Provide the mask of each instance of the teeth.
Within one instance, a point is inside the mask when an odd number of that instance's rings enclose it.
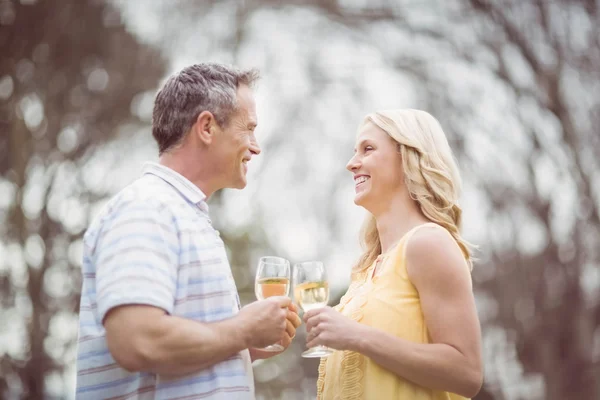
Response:
[[[360,184],[368,180],[369,178],[365,176],[360,176],[362,177],[357,178],[355,181],[356,184]]]

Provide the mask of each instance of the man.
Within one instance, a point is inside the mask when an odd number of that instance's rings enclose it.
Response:
[[[257,122],[252,86],[259,76],[254,70],[243,71],[216,64],[201,64],[188,67],[169,79],[156,96],[153,114],[153,135],[158,144],[160,163],[146,165],[142,176],[114,197],[91,225],[84,237],[83,284],[80,312],[78,358],[77,399],[254,399],[251,359],[271,357],[273,353],[256,350],[281,340],[285,348],[289,345],[300,322],[296,309],[286,297],[274,297],[240,308],[239,299],[222,240],[211,224],[206,199],[221,188],[245,188],[249,160],[261,152],[254,134]]]

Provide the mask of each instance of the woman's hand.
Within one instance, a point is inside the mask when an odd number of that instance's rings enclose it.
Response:
[[[304,320],[306,324],[307,336],[307,347],[314,347],[320,345],[326,346],[338,350],[356,350],[360,337],[360,332],[363,326],[357,322],[341,314],[330,307],[321,308],[309,311],[304,314]]]

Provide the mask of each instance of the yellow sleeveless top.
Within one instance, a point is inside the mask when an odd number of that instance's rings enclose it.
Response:
[[[408,277],[404,252],[405,244],[417,228],[427,225],[439,225],[427,223],[414,228],[403,236],[399,243],[386,253],[381,255],[367,270],[352,274],[351,284],[339,304],[335,309],[358,322],[387,332],[401,338],[418,343],[431,343],[422,312],[418,293]],[[397,399],[412,400],[466,400],[460,395],[428,389],[410,382],[387,370],[361,354],[350,351],[336,351],[327,358],[320,359],[317,400],[379,400]],[[377,275],[372,276],[378,262]]]

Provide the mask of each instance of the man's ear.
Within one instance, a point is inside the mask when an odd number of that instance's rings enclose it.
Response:
[[[202,111],[198,116],[195,123],[192,127],[192,131],[198,138],[201,142],[207,145],[211,144],[218,129],[218,125],[212,113],[208,111]]]

